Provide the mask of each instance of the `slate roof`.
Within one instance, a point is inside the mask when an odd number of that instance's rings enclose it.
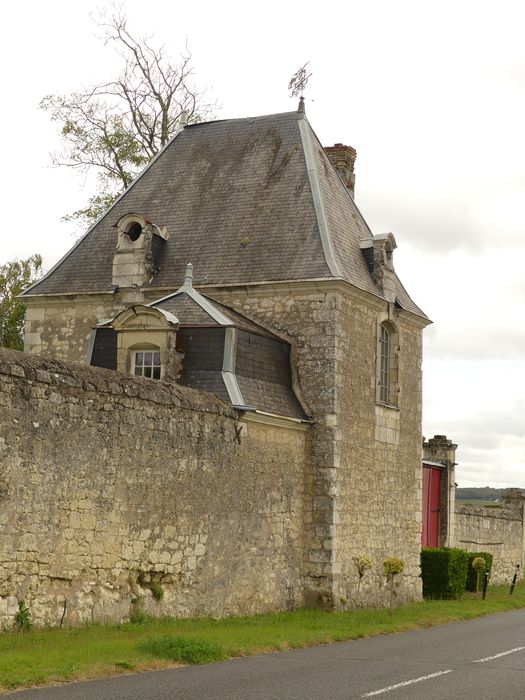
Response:
[[[136,213],[159,226],[166,226],[170,236],[149,287],[153,289],[176,289],[187,262],[191,261],[196,268],[195,286],[335,278],[340,278],[368,292],[382,296],[372,279],[360,249],[360,242],[372,234],[302,112],[296,111],[253,118],[234,119],[190,125],[183,129],[147,167],[124,194],[52,270],[25,294],[55,294],[112,291],[112,265],[116,244],[115,223],[126,213]],[[399,299],[403,308],[425,317],[399,283]]]
[[[175,293],[147,305],[175,316],[182,330],[179,334],[182,341],[195,329],[236,327],[240,331],[236,363],[231,372],[231,380],[236,383],[239,393],[237,401],[233,401],[225,382],[222,361],[225,335],[200,337],[196,345],[192,343],[184,363],[180,383],[185,385],[215,393],[227,402],[248,406],[267,413],[304,420],[306,416],[292,388],[290,369],[290,348],[289,344],[232,309],[206,297],[191,287],[191,272],[184,285]],[[208,359],[209,365],[195,360],[195,352]],[[220,367],[216,363],[220,354]]]
[[[148,305],[173,314],[178,319],[180,327],[186,327],[226,325],[227,324],[219,324],[200,306],[184,291],[180,291],[165,298],[151,303]],[[230,325],[260,334],[272,337],[276,337],[266,329],[230,308],[204,295],[200,295],[205,299],[226,317],[230,321]]]

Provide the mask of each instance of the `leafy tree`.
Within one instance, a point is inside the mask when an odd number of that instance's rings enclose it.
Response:
[[[187,47],[177,64],[171,62],[163,47],[154,47],[148,37],[135,38],[127,28],[127,18],[117,12],[108,17],[103,15],[97,23],[104,31],[103,41],[105,45],[114,45],[123,62],[121,73],[116,79],[66,96],[50,95],[43,98],[40,105],[60,127],[64,146],[63,151],[52,156],[54,165],[66,165],[84,173],[93,168],[97,174],[98,192],[88,200],[87,206],[65,217],[64,220],[77,220],[84,224],[90,224],[100,216],[130,184],[138,173],[175,133],[182,119],[192,122],[202,121],[213,113],[215,104],[205,102],[205,93],[197,90],[191,83],[191,54]]]
[[[24,260],[15,260],[0,266],[0,346],[19,350],[23,350],[23,331],[25,316],[25,308],[23,303],[16,298],[22,291],[36,281],[40,275],[42,260],[40,255],[36,254]]]

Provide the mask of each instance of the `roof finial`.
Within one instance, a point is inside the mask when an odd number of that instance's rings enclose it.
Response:
[[[179,119],[179,128],[183,129],[187,126],[189,117],[188,113],[186,110],[182,110]]]
[[[186,267],[186,269],[183,288],[185,289],[189,289],[189,290],[193,289],[193,265],[189,262]]]
[[[312,74],[310,71],[310,65],[308,61],[293,75],[289,82],[288,89],[292,97],[300,96],[298,112],[303,113],[305,112],[304,100],[303,93],[308,81]]]

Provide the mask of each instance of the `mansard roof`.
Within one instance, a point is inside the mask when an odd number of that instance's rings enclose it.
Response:
[[[116,243],[116,223],[128,212],[140,212],[144,219],[167,229],[169,237],[148,287],[153,291],[174,289],[183,275],[186,262],[191,259],[197,272],[194,283],[197,287],[301,280],[342,279],[365,291],[382,296],[371,275],[360,249],[362,240],[373,239],[370,230],[312,129],[303,111],[295,111],[253,118],[233,119],[189,125],[178,133],[107,212],[48,274],[25,293],[44,295],[112,291],[112,266]],[[399,301],[402,307],[424,317],[399,282]]]

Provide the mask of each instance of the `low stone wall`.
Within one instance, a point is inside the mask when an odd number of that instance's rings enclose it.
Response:
[[[488,508],[469,506],[460,506],[456,510],[455,532],[456,546],[469,551],[486,551],[493,554],[493,565],[491,579],[491,583],[498,584],[510,584],[514,574],[516,564],[520,564],[521,571],[523,571],[523,547],[524,543],[523,522],[523,507],[507,507],[504,501],[503,508]]]
[[[127,620],[133,612],[176,616],[245,614],[293,608],[303,603],[305,432],[245,422],[238,443],[238,414],[214,396],[179,386],[121,375],[115,372],[0,350],[0,629],[11,626],[20,601],[25,599],[37,624],[74,624],[94,620]]]

